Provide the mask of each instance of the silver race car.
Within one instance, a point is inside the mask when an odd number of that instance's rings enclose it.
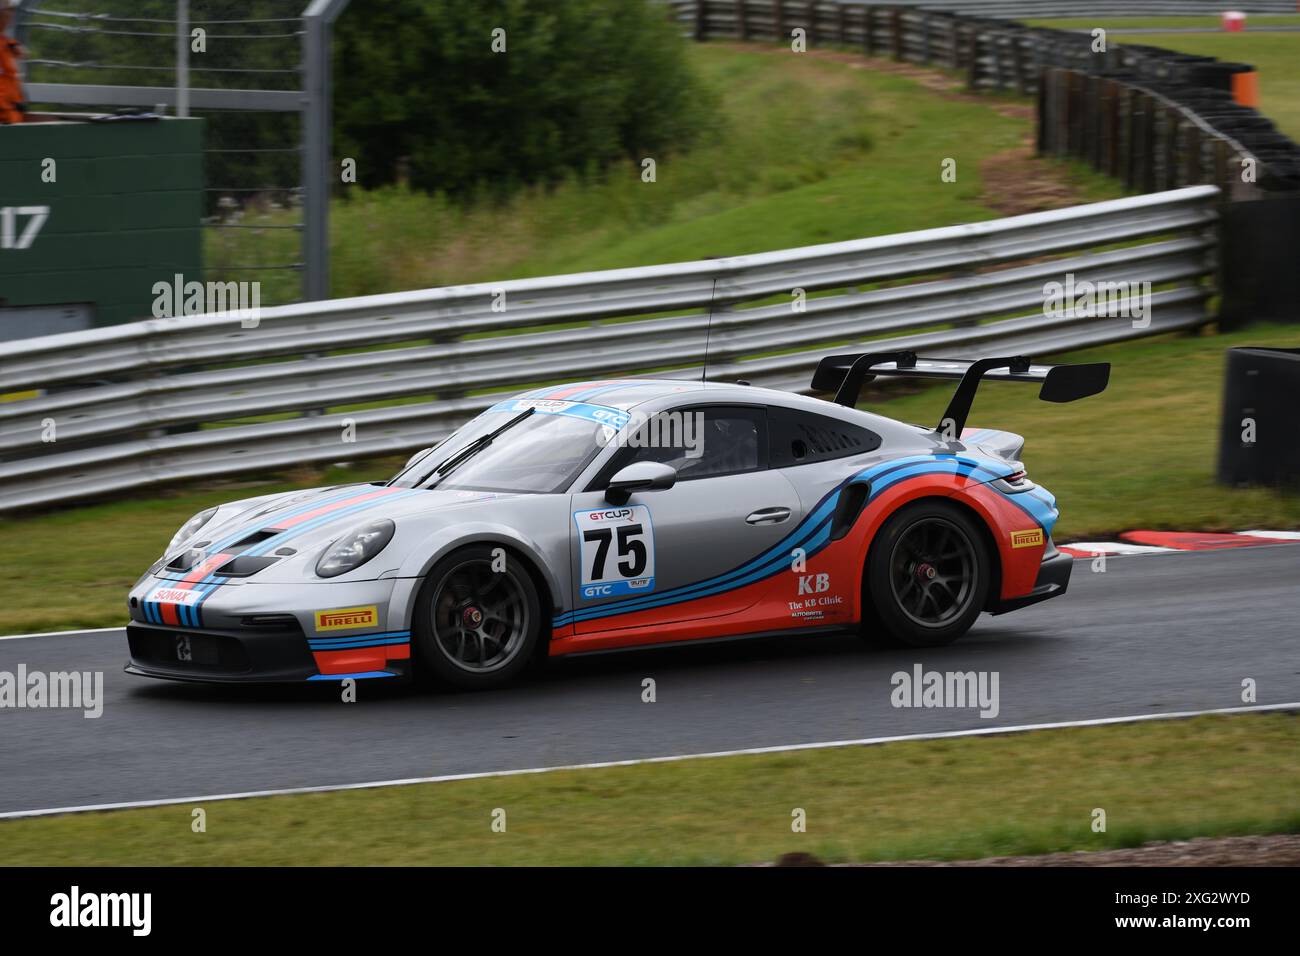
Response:
[[[1046,401],[1072,401],[1105,389],[1109,365],[1037,366],[1022,358],[943,360],[891,352],[829,356],[817,367],[812,390],[836,395],[833,401],[736,384],[644,379],[595,381],[536,390],[495,404],[440,444],[416,454],[392,480],[260,497],[229,503],[193,516],[130,592],[129,673],[170,679],[239,682],[405,677],[420,672],[464,688],[501,685],[536,658],[750,635],[857,630],[919,646],[946,644],[966,632],[981,612],[1003,613],[1065,592],[1072,561],[1052,545],[1055,498],[1027,478],[1019,459],[1024,440],[1007,432],[964,427],[981,379],[1039,383]],[[902,423],[855,408],[863,383],[883,374],[961,381],[937,428]]]

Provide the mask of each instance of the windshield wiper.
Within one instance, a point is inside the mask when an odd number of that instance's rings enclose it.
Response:
[[[452,470],[481,450],[489,445],[500,435],[533,414],[535,409],[530,407],[494,430],[477,438],[439,464],[430,474],[425,476],[417,485],[435,476],[439,478],[445,477]]]

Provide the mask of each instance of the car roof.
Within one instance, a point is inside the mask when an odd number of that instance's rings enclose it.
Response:
[[[790,407],[858,422],[869,427],[887,423],[896,424],[892,420],[872,413],[846,407],[821,399],[786,391],[732,383],[707,382],[672,379],[641,379],[597,380],[544,387],[519,395],[519,399],[580,402],[629,411],[641,405],[666,406],[680,402],[693,403],[704,401],[735,403],[757,403]]]

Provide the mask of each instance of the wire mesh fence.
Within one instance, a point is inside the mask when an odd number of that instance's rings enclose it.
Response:
[[[296,91],[303,88],[303,0],[188,0],[188,24],[178,24],[180,5],[174,0],[54,0],[29,7],[22,26],[29,53],[26,78],[29,84],[64,84],[85,86],[168,87],[175,85],[183,50],[191,86],[220,90]],[[194,105],[188,114],[205,120],[204,281],[259,281],[264,304],[283,304],[301,300],[303,260],[303,123],[298,112]],[[104,113],[103,100],[87,94],[87,103],[60,102],[53,110]]]

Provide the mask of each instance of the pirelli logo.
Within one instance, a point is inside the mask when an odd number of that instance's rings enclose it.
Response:
[[[1040,546],[1044,543],[1044,537],[1042,529],[1015,531],[1011,532],[1011,546],[1016,549]]]
[[[322,632],[355,629],[377,626],[377,606],[372,606],[358,607],[320,611],[315,613],[316,630]]]

